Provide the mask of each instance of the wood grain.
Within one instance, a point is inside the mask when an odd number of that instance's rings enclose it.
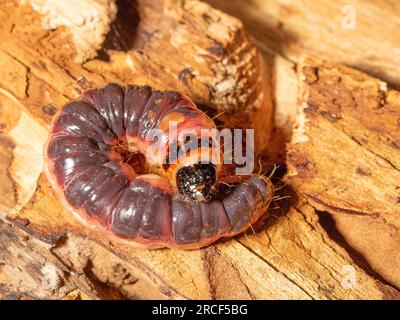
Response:
[[[397,70],[400,63],[399,52],[400,35],[396,31],[400,26],[400,5],[397,1],[375,0],[356,0],[351,2],[343,0],[333,1],[329,0],[319,1],[273,0],[251,0],[244,5],[242,0],[225,1],[221,0],[207,0],[207,2],[241,19],[249,33],[253,38],[258,47],[276,52],[295,62],[299,61],[301,54],[305,52],[317,54],[328,60],[342,63],[358,69],[398,86],[400,82],[400,77]],[[354,17],[354,27],[349,20]]]
[[[290,187],[277,191],[278,196],[265,218],[251,232],[200,250],[185,251],[169,250],[146,250],[113,243],[103,237],[80,226],[57,201],[42,171],[44,143],[52,116],[66,101],[77,97],[83,88],[108,82],[148,84],[163,89],[180,89],[201,105],[207,105],[210,114],[224,112],[220,119],[227,126],[255,127],[260,151],[265,150],[269,143],[274,100],[289,110],[279,110],[280,123],[290,125],[297,111],[292,99],[285,97],[284,92],[298,85],[293,63],[270,53],[262,57],[246,36],[240,21],[199,1],[143,1],[137,1],[136,9],[140,20],[136,27],[135,41],[121,51],[121,44],[101,49],[101,57],[76,63],[76,48],[64,44],[75,43],[67,26],[51,30],[42,28],[42,19],[30,6],[11,1],[1,2],[0,15],[3,23],[0,27],[0,156],[2,169],[0,173],[1,189],[0,200],[2,216],[14,225],[0,225],[3,246],[0,251],[0,296],[11,298],[74,298],[105,299],[109,298],[230,299],[390,299],[399,297],[398,291],[365,267],[358,258],[329,234],[309,200]],[[285,140],[292,130],[282,130]],[[23,270],[17,275],[11,272],[16,268]],[[43,269],[44,259],[50,264]],[[21,258],[9,258],[19,253]]]
[[[347,240],[362,254],[376,271],[398,287],[400,287],[398,264],[400,258],[396,249],[399,245],[400,210],[399,171],[400,154],[398,144],[400,133],[398,124],[399,118],[400,93],[387,87],[386,83],[344,66],[307,57],[299,66],[299,78],[302,84],[296,127],[287,154],[289,170],[287,178],[291,185],[307,197],[308,201],[318,210],[332,212],[339,229]]]

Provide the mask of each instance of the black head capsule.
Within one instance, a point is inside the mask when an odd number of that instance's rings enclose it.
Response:
[[[203,164],[199,163],[180,168],[176,174],[176,179],[177,187],[180,193],[189,198],[187,199],[198,201],[203,201],[207,202],[213,197],[214,189],[217,179],[217,171],[215,165],[211,164]]]

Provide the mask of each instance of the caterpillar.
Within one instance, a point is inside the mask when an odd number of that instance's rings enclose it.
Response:
[[[221,162],[222,152],[220,143],[212,133],[205,139],[202,134],[205,130],[212,132],[216,127],[214,121],[203,112],[188,98],[175,91],[159,91],[148,86],[130,85],[123,87],[112,83],[100,88],[92,88],[84,91],[79,99],[70,101],[57,112],[52,121],[49,137],[45,147],[45,172],[57,196],[66,208],[84,225],[113,239],[131,245],[152,248],[165,247],[183,249],[192,249],[207,246],[222,237],[230,237],[242,232],[252,225],[269,207],[273,193],[273,187],[270,181],[261,175],[251,174],[239,178],[228,174]],[[196,141],[193,149],[197,152],[187,152],[187,140]],[[182,139],[181,132],[190,131],[190,138]],[[213,157],[207,162],[202,161],[204,154]],[[215,155],[220,157],[219,161],[213,161]]]

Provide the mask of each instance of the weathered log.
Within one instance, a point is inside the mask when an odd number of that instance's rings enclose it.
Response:
[[[303,52],[312,52],[318,54],[326,59],[342,63],[366,72],[397,86],[400,84],[400,76],[397,70],[400,63],[399,47],[400,37],[399,33],[392,30],[399,30],[400,23],[397,17],[400,13],[400,4],[394,1],[358,0],[349,2],[345,0],[333,1],[310,1],[304,2],[293,0],[252,0],[250,5],[243,5],[243,1],[239,0],[226,1],[222,0],[206,0],[212,5],[241,19],[259,48],[276,52],[296,63]]]
[[[84,299],[165,299],[166,297],[151,283],[136,276],[137,271],[129,267],[124,261],[98,246],[94,246],[88,241],[84,239],[75,239],[67,244],[49,245],[43,243],[12,226],[0,220],[0,299],[67,299],[71,300]]]
[[[74,49],[75,53],[74,61],[79,64],[97,56],[97,51],[101,49],[107,34],[110,30],[111,23],[115,20],[117,13],[117,6],[114,0],[88,0],[84,1],[76,0],[65,1],[43,0],[19,0],[19,4],[29,4],[34,10],[40,14],[42,27],[46,30],[55,30],[61,27],[65,27],[70,34],[72,41],[67,43],[67,47],[72,45]]]
[[[363,256],[375,271],[391,283],[400,288],[399,267],[400,256],[397,249],[400,244],[400,186],[400,154],[399,150],[400,132],[399,126],[400,116],[400,92],[388,88],[387,83],[341,65],[325,62],[308,57],[298,66],[299,80],[301,84],[296,125],[287,155],[289,169],[287,180],[295,189],[301,192],[316,209],[332,213],[337,226],[349,244]]]
[[[76,62],[77,52],[75,47],[63,45],[74,41],[67,26],[48,31],[42,28],[42,18],[28,6],[18,6],[14,1],[5,1],[1,6],[0,81],[1,165],[5,170],[0,172],[1,189],[0,200],[2,213],[15,227],[2,226],[1,233],[7,246],[0,252],[2,267],[0,273],[9,294],[25,286],[28,298],[44,297],[133,298],[160,297],[174,298],[313,299],[380,299],[397,297],[398,291],[369,275],[341,245],[331,239],[319,222],[314,208],[295,192],[283,191],[289,198],[275,201],[265,221],[252,232],[201,250],[185,251],[136,249],[113,243],[78,224],[56,199],[48,182],[42,172],[42,150],[51,118],[57,109],[88,85],[100,85],[112,81],[120,83],[146,83],[162,89],[179,88],[200,104],[205,104],[216,113],[225,112],[221,117],[228,125],[254,127],[258,135],[260,150],[264,149],[268,140],[272,110],[272,70],[265,70],[257,51],[248,40],[239,21],[200,2],[189,1],[138,1],[137,11],[140,19],[136,29],[135,41],[125,50],[100,50],[102,57],[81,63]],[[21,278],[30,270],[27,261],[42,262],[44,258],[54,266],[43,271],[37,263],[32,282],[16,285],[10,271],[15,267],[22,269]],[[41,290],[37,292],[32,287],[40,285],[49,273],[59,275],[55,291]],[[120,285],[127,274],[134,279],[131,284]],[[33,245],[39,254],[27,252],[24,245]],[[24,238],[16,227],[25,230],[31,236]],[[276,69],[276,75],[291,69],[288,62],[286,70]],[[20,252],[23,259],[9,259]],[[113,277],[115,267],[119,270]]]
[[[394,12],[400,12],[397,4],[382,1],[353,1],[350,6],[346,2],[330,1],[325,2],[311,1],[305,5],[294,1],[253,1],[251,6],[242,6],[240,1],[229,1],[209,0],[208,2],[240,18],[258,46],[264,50],[265,55],[275,67],[274,93],[276,102],[275,109],[275,126],[271,148],[281,150],[285,141],[289,142],[296,113],[297,100],[300,94],[300,101],[304,103],[304,92],[299,94],[295,63],[291,63],[270,53],[271,49],[284,55],[295,62],[300,62],[302,52],[307,51],[321,54],[324,58],[350,65],[386,80],[398,87],[399,75],[395,66],[398,65],[398,55],[392,54],[397,51],[398,34],[390,32],[397,24]],[[390,282],[398,286],[397,268],[399,260],[397,255],[398,239],[397,230],[384,222],[359,216],[344,214],[335,214],[329,224],[330,234],[337,228],[341,233],[334,238],[340,238],[343,245],[368,269],[373,269]],[[329,191],[337,193],[336,199],[341,197],[342,189],[354,189],[353,181],[349,179],[346,185],[340,184],[337,190],[334,183],[330,184]],[[329,165],[337,165],[334,159],[328,164],[323,164],[318,160],[319,165],[327,167],[321,169],[322,175],[330,169]],[[280,150],[274,158],[281,162],[285,160],[285,154]],[[337,209],[324,206],[323,210],[334,214]],[[326,91],[334,90],[336,86],[326,83]],[[394,134],[388,127],[381,127],[382,132],[389,129],[388,135]],[[354,28],[349,29],[351,22],[347,18],[354,18]],[[325,135],[321,135],[321,143],[334,143],[324,140]],[[381,83],[378,79],[368,78],[370,82]],[[337,157],[341,158],[340,150],[337,150]],[[372,122],[376,114],[370,114]],[[353,203],[360,204],[359,197]],[[357,83],[348,90],[356,89]],[[331,174],[341,173],[339,169]],[[396,216],[397,211],[392,211],[392,215]],[[336,64],[334,68],[344,68]],[[370,94],[376,94],[375,88]],[[384,186],[381,192],[387,192]],[[314,151],[323,153],[327,150]],[[382,109],[383,114],[388,110]],[[302,191],[303,184],[298,191]],[[353,112],[358,113],[359,108]],[[383,209],[387,204],[382,204]],[[382,34],[388,35],[382,38]],[[387,135],[383,132],[382,137]]]

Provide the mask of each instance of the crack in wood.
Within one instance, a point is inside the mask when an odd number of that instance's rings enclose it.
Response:
[[[297,287],[307,295],[310,299],[315,300],[314,296],[293,279],[287,274],[278,269],[278,268],[259,254],[253,249],[249,247],[241,241],[239,240],[234,240],[236,241],[242,246],[253,254],[259,259],[263,261],[276,272],[280,274],[291,283]]]

